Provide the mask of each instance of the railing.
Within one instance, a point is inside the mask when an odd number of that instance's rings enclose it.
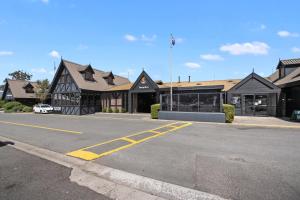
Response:
[[[184,94],[173,94],[173,102],[172,111],[187,112],[221,112],[222,108],[221,103],[221,94],[219,93],[186,93],[188,94],[182,93]],[[170,95],[168,94],[164,94],[160,96],[161,111],[171,111]]]

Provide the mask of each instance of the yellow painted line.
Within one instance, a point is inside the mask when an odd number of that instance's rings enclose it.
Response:
[[[121,139],[131,143],[136,143],[138,141],[134,140],[130,139],[130,138],[125,137]]]
[[[82,132],[75,131],[62,129],[53,128],[41,126],[37,125],[29,124],[18,123],[6,121],[0,121],[0,123],[12,125],[21,126],[34,128],[43,129],[55,131],[59,132],[63,132],[73,134],[82,134]]]
[[[121,150],[126,149],[135,145],[141,143],[150,139],[158,137],[170,132],[173,131],[189,126],[193,123],[189,122],[185,122],[185,123],[180,122],[181,125],[175,127],[174,124],[180,124],[177,122],[169,124],[157,128],[145,131],[144,131],[130,135],[124,137],[118,138],[101,143],[97,144],[77,150],[66,154],[67,155],[86,160],[92,160],[117,152]],[[120,140],[121,140],[129,142],[131,144],[124,145],[120,147],[104,152],[100,154],[96,154],[92,152],[88,151],[88,149],[106,144],[107,144]],[[155,135],[152,135],[148,137],[144,138],[140,140],[134,140],[129,138],[129,137],[136,136],[147,133],[148,132],[155,133]],[[160,132],[154,131],[166,127],[170,127],[173,128],[163,132]]]

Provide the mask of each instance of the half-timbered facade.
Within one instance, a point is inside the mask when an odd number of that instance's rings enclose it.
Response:
[[[7,79],[4,88],[1,99],[3,100],[10,101],[17,101],[24,104],[24,105],[31,106],[39,102],[39,98],[38,100],[36,93],[37,89],[37,84],[38,83],[25,80],[13,80]]]
[[[101,95],[103,95],[102,99],[105,100],[105,95],[102,93],[111,87],[129,83],[129,80],[123,77],[114,75],[112,72],[104,72],[99,70],[93,69],[91,65],[82,65],[72,62],[64,60],[61,60],[61,62],[51,85],[50,90],[51,97],[52,101],[51,103],[55,110],[59,111],[63,114],[74,115],[81,115],[94,113],[102,110]]]

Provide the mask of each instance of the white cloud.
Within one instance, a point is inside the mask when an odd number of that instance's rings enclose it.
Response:
[[[126,40],[130,42],[132,42],[137,41],[137,37],[136,37],[133,35],[127,34],[124,36],[125,40]]]
[[[130,34],[126,34],[124,37],[124,39],[130,42],[141,41],[145,43],[146,45],[151,46],[152,46],[156,39],[157,39],[157,35],[155,34],[151,35],[153,36],[148,36],[144,34],[140,35],[142,36],[137,36]]]
[[[42,3],[48,4],[49,2],[49,0],[41,0]]]
[[[191,62],[186,62],[184,65],[189,68],[192,69],[196,69],[201,67],[201,65],[197,63]]]
[[[147,42],[152,42],[156,40],[157,36],[156,34],[155,36],[155,34],[151,36],[147,36],[143,34],[141,37],[141,40]]]
[[[177,37],[176,39],[175,37],[175,42],[178,44],[180,44],[184,42],[186,40],[183,38]]]
[[[225,59],[221,56],[216,54],[203,54],[199,56],[204,60],[213,61],[221,61]]]
[[[292,33],[288,31],[284,30],[280,31],[277,32],[278,36],[283,37],[299,37],[299,33]]]
[[[300,53],[300,48],[296,47],[294,47],[290,50],[292,50],[292,52],[296,53]]]
[[[262,42],[247,42],[245,43],[241,43],[227,44],[220,47],[220,51],[227,52],[233,55],[254,54],[255,55],[264,55],[268,54],[268,50],[271,48],[266,43]]]
[[[10,51],[0,51],[0,56],[10,56],[14,54],[14,52]]]
[[[44,68],[35,68],[31,69],[31,72],[34,73],[43,74],[47,73],[47,70]]]
[[[60,55],[56,50],[52,50],[49,54],[52,58],[59,58],[60,56]]]

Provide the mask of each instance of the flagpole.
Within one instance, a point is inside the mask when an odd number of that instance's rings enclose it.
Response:
[[[173,109],[173,88],[172,73],[172,63],[173,65],[172,61],[173,57],[172,59],[172,52],[173,54],[172,49],[173,45],[172,43],[173,37],[172,33],[170,36],[171,36],[169,55],[169,60],[170,76],[170,111],[174,110]]]

